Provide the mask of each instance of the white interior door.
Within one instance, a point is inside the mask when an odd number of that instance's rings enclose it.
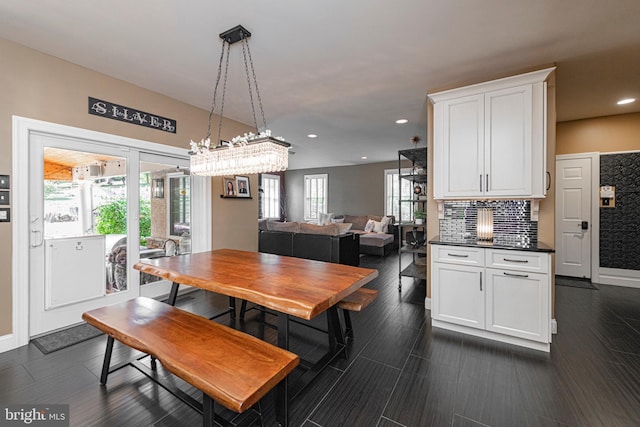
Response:
[[[126,269],[137,254],[127,251],[115,262],[109,262],[110,251],[115,241],[126,236],[128,231],[137,232],[136,209],[127,209],[135,204],[137,209],[136,189],[126,184],[129,172],[137,177],[137,163],[128,161],[138,153],[124,152],[115,148],[70,137],[34,133],[29,138],[29,229],[30,233],[29,252],[29,335],[34,336],[81,322],[81,316],[84,311],[125,300],[139,294],[139,284],[125,275],[122,281],[122,269],[113,268],[117,265]],[[121,231],[109,231],[118,213],[111,210],[100,211],[99,206],[122,206],[124,217],[119,219]],[[100,222],[100,217],[114,219],[104,224]],[[130,245],[130,249],[138,250],[137,245]]]
[[[556,164],[556,274],[567,276],[585,278],[591,278],[591,256],[592,220],[591,216],[592,200],[592,177],[593,167],[591,158],[558,158]]]

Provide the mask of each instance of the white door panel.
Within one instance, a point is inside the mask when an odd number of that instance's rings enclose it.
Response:
[[[556,165],[556,274],[575,277],[591,278],[591,230],[592,226],[591,209],[592,202],[591,197],[592,162],[591,158],[578,158],[574,159],[558,159]],[[587,223],[587,229],[583,228],[583,222]]]

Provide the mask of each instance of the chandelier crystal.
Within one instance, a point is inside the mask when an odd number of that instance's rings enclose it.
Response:
[[[195,175],[215,176],[242,175],[282,171],[287,170],[290,145],[281,137],[272,137],[271,132],[267,127],[252,59],[247,39],[252,35],[245,28],[239,25],[219,35],[223,44],[209,117],[208,130],[207,135],[199,142],[191,141],[190,162],[191,173]],[[254,89],[259,105],[264,131],[256,133],[250,133],[235,137],[230,141],[222,141],[220,138],[223,118],[230,45],[238,41],[242,42],[244,61],[255,128],[258,129],[253,93]],[[217,90],[223,73],[222,68],[226,48],[226,65],[224,71],[224,78],[218,130],[217,145],[211,146],[211,127],[213,115],[216,105]],[[251,83],[250,72],[253,76],[253,88]]]

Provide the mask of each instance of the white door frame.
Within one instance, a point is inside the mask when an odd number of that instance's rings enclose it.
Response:
[[[596,283],[600,283],[599,250],[599,204],[600,160],[600,153],[596,152],[584,153],[560,155],[556,155],[556,171],[558,170],[557,165],[557,160],[590,159],[592,167],[591,176],[591,242],[590,248],[591,254],[591,280]],[[555,226],[556,230],[558,218],[554,216],[556,222]],[[556,241],[554,247],[559,247]],[[556,204],[559,202],[556,199]],[[558,197],[556,192],[556,198]]]
[[[63,135],[118,147],[125,151],[134,150],[165,155],[186,156],[189,150],[160,144],[63,125],[13,115],[12,122],[12,153],[13,189],[12,206],[13,210],[12,221],[12,332],[7,336],[0,337],[0,353],[29,343],[29,244],[30,240],[28,200],[29,190],[29,137],[32,132],[56,135]],[[193,236],[193,246],[194,252],[211,249],[211,179],[195,179],[192,194],[194,201],[200,205],[193,209],[200,209],[203,213],[201,223],[195,224],[202,231]]]

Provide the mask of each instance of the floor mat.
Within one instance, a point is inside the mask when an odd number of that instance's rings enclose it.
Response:
[[[565,286],[574,287],[593,290],[598,290],[597,286],[592,283],[590,279],[585,279],[565,276],[561,276],[555,275],[555,284],[558,286]]]
[[[38,338],[32,339],[31,341],[42,353],[47,354],[60,350],[85,341],[98,336],[103,333],[89,324],[84,323],[79,325],[52,333]]]

